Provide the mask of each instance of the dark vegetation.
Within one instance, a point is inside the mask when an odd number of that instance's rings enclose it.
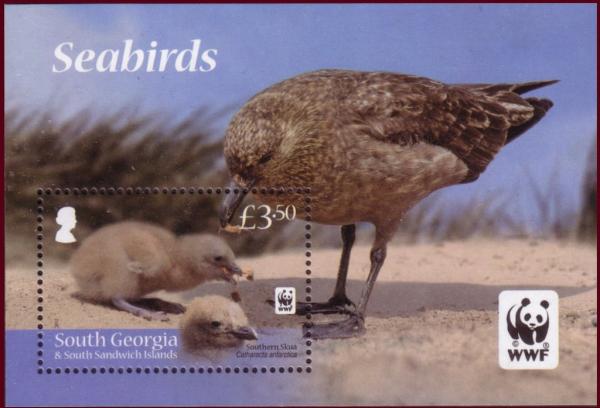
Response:
[[[68,187],[139,187],[143,188],[184,187],[215,187],[227,185],[227,174],[222,157],[221,138],[210,127],[216,118],[203,109],[173,124],[159,115],[143,115],[131,112],[97,118],[88,110],[69,119],[55,120],[56,115],[13,108],[5,112],[5,141],[6,227],[9,237],[31,237],[35,227],[37,188]],[[215,194],[196,194],[182,198],[177,195],[159,193],[157,198],[115,197],[108,209],[105,199],[90,197],[77,203],[79,231],[90,231],[108,223],[126,219],[140,219],[158,223],[177,233],[205,231],[216,232],[218,228],[216,213],[223,197]],[[398,236],[404,241],[463,239],[475,236],[500,236],[525,237],[532,233],[512,214],[507,212],[499,196],[474,200],[451,211],[434,195],[409,212]],[[531,190],[538,208],[542,236],[552,238],[567,238],[576,236],[587,241],[596,238],[596,169],[595,154],[589,160],[589,169],[584,188],[584,205],[579,213],[566,211],[561,204],[560,194],[554,189],[542,189],[531,180]],[[283,247],[287,244],[297,244],[302,241],[301,226],[295,225],[288,228],[278,227],[263,233],[243,234],[234,239],[234,249],[245,254]],[[315,237],[319,245],[336,245],[339,240],[337,230],[316,226]],[[55,227],[51,205],[47,206],[45,224]],[[64,197],[54,205],[68,204],[69,200]]]
[[[582,205],[577,231],[577,235],[579,239],[587,241],[595,242],[597,238],[597,143],[594,143],[591,149],[587,160],[586,171],[583,187]]]
[[[77,227],[81,237],[106,224],[129,219],[142,220],[159,224],[178,234],[197,232],[218,232],[217,210],[223,197],[215,194],[162,194],[163,189],[175,187],[212,188],[227,185],[227,175],[222,158],[222,143],[210,126],[216,119],[207,111],[198,111],[174,124],[159,115],[142,115],[131,113],[95,118],[89,110],[69,119],[57,121],[53,115],[10,108],[5,114],[5,143],[6,229],[11,237],[32,237],[36,222],[36,202],[38,188],[94,188],[125,187],[159,189],[161,193],[149,195],[125,194],[109,199],[98,195],[85,197],[44,197],[46,231],[55,230],[54,215],[62,205],[76,206],[78,223]],[[246,253],[262,250],[257,243],[277,247],[273,239],[277,234],[277,225],[273,231],[254,234],[244,234],[234,239],[234,249]]]

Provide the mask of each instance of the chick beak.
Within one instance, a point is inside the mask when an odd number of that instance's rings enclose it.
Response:
[[[224,228],[228,226],[233,218],[239,206],[243,200],[245,195],[242,191],[237,192],[239,193],[234,193],[233,189],[242,190],[233,180],[228,187],[230,191],[229,193],[225,195],[225,198],[220,209],[219,217],[221,228]],[[252,182],[246,183],[246,188],[251,188],[254,183]]]
[[[231,275],[235,275],[242,276],[242,270],[237,264],[233,263],[230,263],[226,265],[226,268]]]
[[[231,334],[235,337],[239,339],[246,340],[254,340],[258,339],[258,336],[256,332],[253,328],[244,326],[234,329],[231,330]]]
[[[224,274],[226,280],[232,283],[237,283],[233,276],[242,276],[242,270],[237,264],[233,263],[229,263],[221,267]]]

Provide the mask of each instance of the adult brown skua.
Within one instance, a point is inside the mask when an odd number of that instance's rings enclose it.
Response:
[[[310,219],[320,223],[341,225],[343,248],[336,286],[329,302],[298,306],[300,312],[337,312],[350,314],[348,318],[339,322],[313,325],[312,336],[316,338],[337,338],[354,336],[363,333],[366,308],[374,284],[386,256],[386,247],[405,213],[428,194],[443,187],[476,180],[502,148],[537,123],[553,105],[551,100],[520,96],[525,93],[558,82],[553,80],[511,84],[471,84],[449,85],[428,78],[385,72],[359,72],[343,70],[322,70],[297,76],[274,85],[251,98],[234,117],[227,130],[224,145],[225,159],[232,177],[232,187],[245,189],[299,186],[310,188]],[[355,238],[356,222],[369,222],[375,225],[375,238],[370,254],[371,268],[357,308],[347,297],[345,289],[351,248]],[[245,194],[227,194],[220,216],[223,228],[229,224]],[[268,204],[292,204],[302,208],[302,196],[258,194],[257,198]]]

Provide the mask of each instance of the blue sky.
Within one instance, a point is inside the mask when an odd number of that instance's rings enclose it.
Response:
[[[545,188],[548,182],[561,191],[566,206],[574,208],[579,202],[579,187],[585,159],[596,133],[596,5],[401,5],[116,5],[18,5],[5,7],[6,53],[6,100],[9,106],[49,107],[68,116],[89,105],[100,113],[132,106],[169,113],[174,118],[204,106],[219,110],[229,106],[235,111],[245,100],[268,85],[299,73],[322,68],[343,68],[361,70],[384,70],[416,74],[452,83],[477,82],[512,82],[559,78],[561,83],[532,93],[548,97],[556,103],[549,115],[531,131],[504,150],[477,183],[453,188],[444,193],[450,202],[501,191],[511,196],[510,205],[527,217],[531,200],[525,175],[529,174]],[[145,73],[51,73],[54,48],[61,42],[72,41],[78,49],[119,48],[128,37],[142,49],[155,39],[161,48],[189,48],[190,40],[200,38],[208,48],[218,48],[217,69],[208,73]],[[218,124],[221,131],[229,120],[229,115]]]

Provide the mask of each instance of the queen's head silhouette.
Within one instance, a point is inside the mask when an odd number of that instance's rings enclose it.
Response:
[[[77,222],[75,208],[67,206],[59,209],[57,214],[56,223],[62,227],[56,232],[55,240],[60,243],[73,243],[77,241],[73,234],[72,235],[71,230],[75,228]]]

